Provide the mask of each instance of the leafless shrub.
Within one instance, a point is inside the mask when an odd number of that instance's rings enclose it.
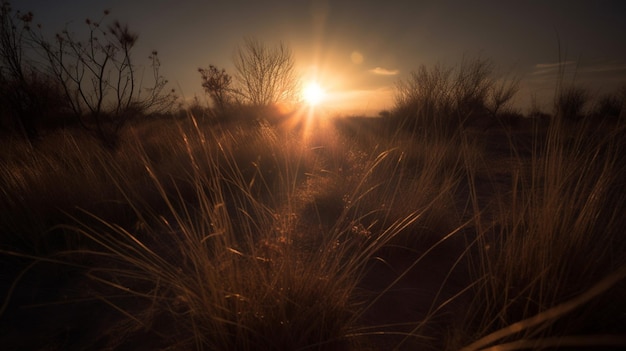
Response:
[[[581,120],[584,116],[584,109],[589,101],[590,95],[588,91],[581,87],[573,86],[562,90],[558,94],[556,100],[556,115],[560,118],[570,120]]]
[[[474,59],[464,58],[458,67],[448,67],[438,64],[429,69],[423,65],[416,71],[412,72],[406,80],[400,80],[396,86],[394,115],[401,120],[403,127],[414,131],[420,129],[427,130],[429,134],[440,132],[447,134],[455,130],[468,119],[488,113],[495,116],[509,103],[518,90],[518,78],[505,79],[498,82],[494,77],[494,67],[491,61],[478,58]]]
[[[600,118],[622,118],[626,109],[626,86],[616,93],[607,94],[599,98],[595,103],[593,109],[593,116]]]
[[[519,77],[508,77],[510,78],[505,78],[491,85],[485,106],[492,116],[496,116],[505,109],[519,90],[520,81]]]
[[[237,48],[234,58],[234,65],[236,70],[235,79],[238,85],[236,92],[244,103],[254,106],[263,107],[274,105],[278,103],[294,101],[297,93],[298,81],[294,71],[294,60],[291,50],[283,43],[270,47],[255,38],[246,38],[241,46]]]
[[[455,112],[460,115],[464,116],[468,116],[477,112],[482,112],[485,108],[488,97],[493,88],[494,84],[493,74],[494,66],[491,61],[479,58],[473,59],[464,57],[455,73],[452,90]]]
[[[142,95],[142,89],[139,85],[139,79],[131,53],[138,39],[137,35],[130,30],[128,26],[116,21],[105,30],[101,25],[106,13],[100,21],[85,20],[88,27],[88,37],[86,41],[80,40],[67,29],[56,35],[54,42],[49,43],[40,32],[32,38],[44,52],[49,64],[50,70],[60,83],[73,112],[80,120],[83,126],[96,132],[97,136],[107,143],[112,142],[122,127],[132,116],[146,112],[154,108],[160,111],[174,99],[173,92],[162,94],[167,82],[159,73],[160,63],[157,52],[153,51],[150,57],[154,81],[152,86],[143,90],[147,93]]]
[[[143,85],[144,79],[131,54],[139,37],[126,26],[115,20],[107,26],[103,22],[110,12],[106,10],[100,20],[85,19],[87,29],[84,37],[65,29],[51,40],[40,25],[32,26],[34,15],[30,12],[24,14],[12,10],[8,1],[2,1],[0,42],[1,76],[3,82],[9,82],[20,89],[14,89],[12,94],[3,94],[3,98],[13,101],[17,111],[25,110],[17,104],[35,106],[39,99],[33,95],[35,91],[29,88],[28,77],[37,76],[39,80],[43,79],[61,93],[59,97],[67,108],[81,125],[91,131],[106,144],[113,144],[120,130],[131,117],[145,113],[162,112],[171,107],[176,99],[173,90],[166,91],[167,81],[160,74],[160,62],[157,51],[153,51],[149,57],[153,81],[147,86]],[[27,113],[18,113],[22,127],[29,136],[34,133],[34,123]],[[31,60],[37,55],[44,60]]]
[[[232,86],[231,88],[232,78],[224,69],[219,69],[213,65],[209,65],[209,68],[198,68],[198,72],[200,73],[202,81],[202,86],[207,94],[209,95],[215,107],[218,111],[222,112],[234,101]]]
[[[422,64],[417,71],[411,72],[410,77],[406,80],[399,81],[397,85],[396,96],[396,107],[403,110],[408,113],[432,114],[450,107],[450,77],[452,70],[437,64],[430,70]]]

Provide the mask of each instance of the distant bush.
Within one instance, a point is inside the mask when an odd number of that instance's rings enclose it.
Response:
[[[214,109],[221,113],[225,111],[235,100],[233,88],[231,87],[232,77],[226,73],[225,69],[220,69],[213,65],[209,65],[209,68],[198,68],[198,72],[200,73],[202,81],[202,86],[211,99]]]
[[[566,88],[557,93],[555,111],[557,117],[568,120],[579,120],[583,118],[585,114],[585,108],[588,104],[590,99],[590,94],[585,88],[574,86]]]
[[[594,117],[601,118],[623,118],[625,113],[626,105],[626,86],[616,93],[607,94],[599,98],[594,104],[592,113]]]
[[[73,124],[70,111],[65,101],[58,83],[48,75],[35,71],[26,72],[22,78],[0,75],[0,128],[3,133],[19,134],[31,140],[39,139],[41,130],[50,129]]]
[[[518,89],[518,79],[513,79],[497,81],[494,76],[494,67],[490,60],[476,59],[463,59],[459,67],[448,67],[438,64],[429,69],[423,65],[416,71],[412,72],[406,80],[400,80],[396,86],[394,115],[401,123],[403,127],[414,131],[422,129],[427,129],[429,133],[442,132],[446,134],[454,130],[472,116],[488,114],[497,115],[502,109],[514,96]]]

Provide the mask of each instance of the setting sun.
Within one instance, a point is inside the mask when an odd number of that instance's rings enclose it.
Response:
[[[323,88],[319,84],[315,82],[311,82],[304,87],[303,94],[303,98],[305,102],[311,106],[315,106],[322,102],[325,98],[326,94]]]

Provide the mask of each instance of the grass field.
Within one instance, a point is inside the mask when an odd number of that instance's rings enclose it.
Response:
[[[91,349],[166,350],[507,350],[553,348],[626,348],[626,191],[625,128],[618,119],[568,121],[515,117],[506,123],[469,124],[449,132],[401,128],[384,118],[352,118],[319,120],[293,128],[270,122],[216,124],[191,115],[180,119],[154,119],[134,123],[124,130],[117,149],[105,148],[80,130],[52,131],[34,146],[21,140],[3,139],[0,157],[0,243],[1,261],[0,340],[6,349],[77,350]]]

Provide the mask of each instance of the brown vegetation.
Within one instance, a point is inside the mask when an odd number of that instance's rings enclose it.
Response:
[[[271,50],[256,41],[246,41],[239,55],[238,87],[232,88],[229,74],[212,66],[200,72],[204,87],[215,104],[207,113],[148,113],[171,95],[159,93],[158,61],[154,53],[156,93],[144,101],[134,94],[130,49],[136,37],[122,25],[111,26],[115,48],[89,42],[97,56],[84,53],[69,33],[57,38],[100,84],[108,61],[116,61],[118,83],[112,110],[102,110],[103,93],[98,83],[87,100],[80,77],[68,76],[58,50],[46,47],[58,75],[48,76],[21,61],[16,39],[27,34],[32,15],[15,15],[3,1],[2,64],[14,67],[8,76],[2,71],[1,100],[14,103],[2,106],[2,120],[16,117],[19,128],[0,139],[0,299],[0,342],[5,349],[90,350],[130,349],[151,350],[414,350],[503,350],[593,347],[626,348],[626,237],[626,221],[624,93],[606,96],[594,103],[584,88],[557,89],[553,114],[525,116],[507,107],[517,88],[517,79],[495,79],[490,61],[465,59],[457,68],[423,67],[398,85],[396,107],[377,118],[310,119],[297,113],[281,114],[276,105],[293,93],[292,57],[283,45]],[[90,123],[44,127],[27,119],[44,106],[54,113],[71,113],[77,105],[90,110]],[[113,118],[114,145],[101,133],[90,133],[88,127],[104,128],[104,116]],[[66,89],[75,84],[63,98],[51,93],[58,84]],[[101,33],[98,23],[87,21],[92,34]],[[260,72],[249,71],[255,60],[260,60]]]

